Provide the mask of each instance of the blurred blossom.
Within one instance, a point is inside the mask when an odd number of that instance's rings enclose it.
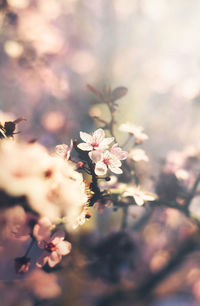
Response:
[[[131,123],[127,123],[129,122],[122,124],[119,126],[119,130],[123,132],[126,132],[134,136],[136,141],[136,143],[141,143],[148,139],[148,136],[143,132],[143,128],[141,126],[137,126]]]
[[[43,17],[45,16],[33,10],[31,11],[27,11],[24,13],[22,18],[20,18],[19,27],[19,32],[27,42],[31,42],[36,49],[39,54],[48,53],[56,53],[60,51],[64,43],[63,38],[59,30],[51,24],[49,24],[47,20]]]
[[[148,156],[147,156],[145,151],[141,149],[135,148],[137,149],[134,149],[130,150],[129,155],[128,153],[128,158],[131,159],[136,162],[143,161],[144,161],[148,162],[149,160]]]
[[[48,274],[38,269],[34,269],[36,270],[32,271],[24,282],[25,288],[27,288],[27,290],[32,291],[36,297],[43,299],[49,299],[57,297],[61,293],[61,289],[58,283],[57,275],[53,274]]]
[[[79,74],[83,75],[88,73],[95,69],[96,62],[95,59],[92,54],[87,51],[81,50],[79,51],[78,51],[74,54],[73,55],[70,62],[70,67],[71,65],[72,70]]]
[[[157,198],[156,194],[151,193],[147,192],[141,190],[141,188],[137,186],[131,186],[126,189],[122,196],[125,197],[133,197],[135,202],[138,206],[140,206],[144,205],[145,202],[152,201],[156,200]]]
[[[53,220],[60,216],[61,212],[65,213],[67,220],[66,226],[69,228],[73,226],[87,201],[87,197],[85,193],[85,185],[82,176],[74,170],[73,165],[67,162],[58,156],[50,156],[45,148],[38,144],[33,144],[17,143],[10,141],[2,141],[0,145],[0,160],[4,166],[2,169],[0,176],[0,187],[13,196],[26,196],[32,209],[44,216],[46,216]]]
[[[25,241],[29,238],[32,231],[34,225],[37,221],[37,217],[30,213],[26,213],[23,208],[19,205],[18,205],[14,207],[6,210],[2,213],[2,217],[3,217],[5,221],[5,225],[2,231],[4,238],[12,239],[16,239],[21,241]]]
[[[167,263],[169,261],[170,255],[168,251],[160,250],[162,251],[157,251],[153,256],[150,263],[150,268],[152,272],[155,272],[163,268]]]
[[[65,122],[65,117],[62,112],[56,111],[48,112],[43,115],[42,118],[42,123],[46,130],[50,131],[51,132],[58,132],[64,126]]]
[[[38,1],[38,5],[39,9],[45,17],[46,18],[50,20],[54,20],[54,19],[58,18],[61,13],[61,2],[59,2],[55,0],[48,0],[48,4],[47,1],[39,0]]]
[[[8,4],[12,7],[18,9],[24,9],[28,7],[30,2],[30,0],[7,0]]]
[[[23,52],[23,46],[19,43],[15,41],[9,40],[7,41],[6,41],[4,45],[4,49],[8,56],[15,58],[17,58],[21,56]]]
[[[132,15],[136,11],[137,7],[137,1],[121,0],[113,0],[113,6],[116,12],[117,16],[119,19],[120,20],[125,20]]]

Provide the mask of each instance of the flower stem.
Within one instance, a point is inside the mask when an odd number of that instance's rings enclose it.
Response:
[[[126,206],[124,207],[123,208],[123,215],[122,219],[121,230],[125,230],[127,226],[128,212],[128,208],[130,207]]]

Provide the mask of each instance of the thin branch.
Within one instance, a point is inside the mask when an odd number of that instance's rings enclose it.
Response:
[[[185,207],[186,207],[188,208],[190,204],[191,201],[195,195],[197,189],[200,182],[200,174],[195,181],[190,193],[185,202]]]

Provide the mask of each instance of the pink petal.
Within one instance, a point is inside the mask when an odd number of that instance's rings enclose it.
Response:
[[[95,169],[95,171],[96,175],[100,175],[101,176],[106,174],[107,172],[107,167],[104,163],[100,161],[101,162],[97,162]]]
[[[37,263],[36,261],[36,266],[40,267],[40,268],[44,266],[47,262],[49,257],[49,253],[47,252],[43,252],[40,257],[39,256]]]
[[[66,255],[70,253],[71,249],[71,243],[67,241],[62,241],[57,245],[57,249],[61,255]]]
[[[61,254],[60,254],[55,251],[53,252],[52,252],[48,258],[48,263],[50,267],[53,267],[60,262],[62,258]]]
[[[69,150],[69,149],[68,145],[64,144],[60,144],[59,146],[58,144],[55,148],[56,153],[60,156],[63,157],[65,157],[67,153]]]
[[[122,151],[121,153],[120,160],[125,160],[128,156],[128,152],[126,151]]]
[[[93,150],[93,148],[90,144],[86,143],[80,143],[80,145],[79,143],[77,147],[82,150],[85,151],[89,151]]]
[[[91,143],[92,141],[92,136],[89,134],[84,132],[80,132],[80,138],[87,143]]]
[[[89,151],[89,156],[91,160],[95,163],[99,162],[102,158],[102,153],[99,151],[91,151],[90,153]]]
[[[51,238],[51,242],[56,245],[62,241],[64,240],[65,236],[65,232],[61,230],[60,230],[56,232],[55,232]]]
[[[45,240],[49,237],[51,232],[50,229],[52,224],[51,224],[50,220],[46,217],[42,217],[41,219],[40,217],[38,224],[35,225],[33,229],[33,234],[37,241]]]

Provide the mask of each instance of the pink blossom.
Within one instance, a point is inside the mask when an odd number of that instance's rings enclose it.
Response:
[[[127,151],[123,151],[118,145],[117,143],[115,144],[111,147],[110,152],[114,155],[120,160],[125,160],[127,158],[128,154],[128,152]]]
[[[33,230],[33,234],[34,236],[37,240],[39,242],[43,240],[44,240],[50,236],[51,232],[52,223],[50,221],[47,217],[43,217],[39,219],[38,223],[34,226]]]
[[[121,168],[120,170],[121,163],[120,159],[118,157],[106,150],[104,153],[97,152],[93,151],[89,153],[89,155],[93,162],[96,163],[95,167],[95,171],[96,175],[104,175],[106,174],[108,169],[114,173],[117,174],[121,174],[122,172]]]
[[[52,237],[48,238],[42,241],[37,245],[41,248],[45,250],[39,258],[36,264],[39,267],[41,267],[48,263],[50,267],[53,267],[61,261],[63,255],[66,255],[70,253],[71,249],[71,243],[67,241],[64,241],[65,235],[64,231],[60,230],[60,231],[55,232]]]
[[[80,138],[86,143],[82,143],[78,144],[78,148],[84,151],[88,151],[99,150],[103,152],[104,151],[108,148],[109,144],[113,142],[114,138],[113,137],[107,138],[105,137],[105,133],[103,129],[99,128],[91,135],[87,133],[83,132],[80,132]]]
[[[64,159],[69,160],[71,152],[73,148],[73,143],[71,139],[70,145],[71,146],[69,146],[65,144],[61,144],[56,146],[55,151],[57,154],[58,155]]]

